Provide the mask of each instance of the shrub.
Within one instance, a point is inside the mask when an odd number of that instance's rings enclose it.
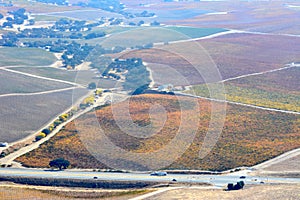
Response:
[[[229,191],[234,190],[238,190],[243,189],[244,185],[245,185],[244,181],[238,181],[240,182],[236,182],[238,183],[234,185],[235,184],[229,183],[227,186],[227,190]]]
[[[34,138],[36,139],[34,140],[38,141],[46,137],[46,134],[42,132]]]
[[[46,128],[41,131],[41,132],[46,134],[47,135],[51,133],[51,131],[47,128]]]
[[[227,186],[228,191],[229,190],[233,190],[234,186],[234,184],[233,183],[229,183]]]
[[[59,116],[59,120],[62,122],[65,122],[67,119],[69,115],[67,114],[63,114]]]

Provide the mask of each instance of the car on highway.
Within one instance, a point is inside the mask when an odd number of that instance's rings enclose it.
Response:
[[[0,142],[0,147],[7,147],[8,145],[8,143],[6,142]]]
[[[157,171],[153,172],[149,175],[154,176],[167,176],[167,172]]]

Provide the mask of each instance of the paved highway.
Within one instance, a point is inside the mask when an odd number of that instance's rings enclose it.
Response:
[[[269,183],[300,183],[300,178],[278,178],[256,177],[247,176],[247,174],[245,179],[240,179],[241,174],[246,174],[251,171],[247,170],[236,173],[220,175],[197,175],[175,174],[169,174],[166,176],[150,176],[149,173],[122,173],[100,172],[76,171],[72,170],[56,171],[37,169],[10,168],[0,168],[0,177],[5,177],[9,176],[14,177],[29,177],[42,178],[73,179],[79,179],[84,180],[97,178],[97,180],[122,181],[146,181],[165,182],[169,182],[175,179],[180,183],[210,183],[217,187],[225,187],[229,183],[235,183],[238,181],[243,180],[247,184],[263,184],[260,182]]]

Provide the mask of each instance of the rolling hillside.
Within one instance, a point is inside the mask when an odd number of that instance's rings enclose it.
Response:
[[[156,132],[156,134],[148,138],[140,138],[131,136],[120,129],[113,114],[110,106],[99,109],[95,113],[91,112],[80,118],[78,121],[69,123],[64,129],[39,148],[17,159],[18,162],[22,162],[24,166],[37,167],[47,167],[50,160],[59,157],[63,157],[70,160],[72,167],[79,168],[105,168],[106,166],[92,156],[83,144],[83,141],[88,141],[92,144],[94,140],[101,139],[101,134],[98,129],[99,125],[107,137],[117,146],[128,151],[137,153],[154,152],[171,142],[176,136],[180,127],[186,130],[191,130],[196,125],[198,128],[192,143],[182,156],[176,160],[167,168],[172,169],[192,169],[215,170],[223,170],[241,166],[251,166],[276,156],[294,148],[300,147],[300,139],[299,116],[291,114],[278,113],[229,104],[227,106],[227,114],[225,124],[221,135],[216,146],[213,149],[205,158],[201,159],[198,156],[204,138],[207,131],[210,117],[211,107],[211,102],[204,100],[199,100],[199,109],[198,116],[192,115],[197,107],[195,100],[185,97],[179,97],[163,95],[143,95],[130,98],[129,108],[133,122],[145,128],[140,130],[145,130],[150,127],[155,128],[160,127],[160,122],[156,120],[150,121],[149,116],[149,109],[152,105],[159,104],[164,107],[167,117],[163,128]],[[126,108],[128,101],[114,105],[114,109],[121,111]],[[180,124],[182,115],[189,116],[190,123]],[[119,121],[130,124],[130,119],[123,117],[126,115],[120,115]],[[153,110],[151,112],[155,120],[162,114]],[[173,152],[169,152],[171,157],[177,149],[177,145],[174,145]],[[98,151],[101,155],[101,146],[97,146]],[[221,109],[217,105],[216,110]],[[95,125],[95,119],[99,120]]]

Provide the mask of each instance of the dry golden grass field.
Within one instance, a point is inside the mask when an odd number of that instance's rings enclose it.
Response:
[[[36,200],[40,199],[47,200],[83,200],[87,199],[104,200],[124,200],[147,193],[153,191],[152,189],[114,190],[91,189],[81,188],[71,188],[55,187],[31,186],[12,184],[0,184],[0,200],[28,200],[32,199]]]
[[[150,198],[147,198],[147,200],[170,200],[168,199],[177,200],[185,199],[188,200],[213,200],[217,199],[228,200],[235,200],[239,199],[246,200],[262,200],[260,199],[268,200],[272,200],[276,199],[281,200],[286,199],[295,200],[300,198],[300,193],[299,189],[300,185],[270,185],[250,186],[246,186],[243,190],[233,191],[228,192],[220,190],[216,190],[196,189],[188,188],[173,190],[168,191],[155,196],[151,196]]]

